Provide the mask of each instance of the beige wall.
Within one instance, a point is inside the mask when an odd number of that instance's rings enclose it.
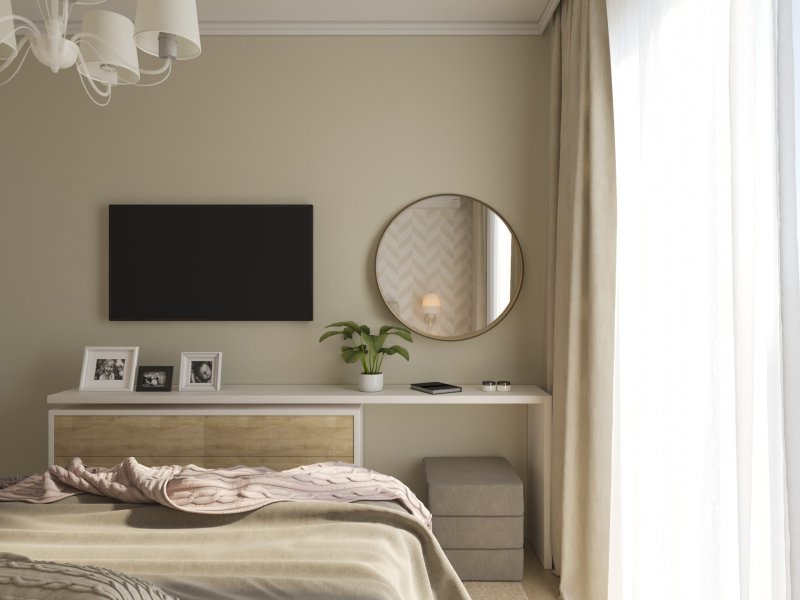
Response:
[[[473,340],[447,343],[417,337],[408,364],[398,358],[384,365],[388,384],[433,379],[470,383],[485,378],[507,378],[518,383],[544,382],[543,291],[545,260],[549,39],[545,37],[295,38],[205,38],[202,58],[178,64],[170,81],[156,88],[116,90],[110,108],[98,109],[85,98],[74,70],[54,76],[31,58],[18,78],[0,91],[0,266],[2,309],[0,316],[0,476],[44,469],[46,461],[46,394],[77,386],[85,345],[140,345],[140,364],[177,364],[181,350],[218,350],[224,353],[223,383],[343,383],[356,381],[357,368],[339,362],[336,342],[316,343],[326,323],[347,318],[379,325],[392,317],[376,290],[372,262],[379,235],[392,216],[408,202],[436,193],[462,193],[485,201],[506,217],[520,238],[526,266],[525,280],[517,306],[500,326]],[[315,205],[315,320],[308,323],[136,323],[107,321],[107,204],[126,202],[220,203],[301,202]],[[402,477],[419,489],[421,454],[498,453],[508,456],[521,471],[525,454],[524,407],[368,408],[365,454],[368,465]],[[177,278],[182,256],[168,257]]]

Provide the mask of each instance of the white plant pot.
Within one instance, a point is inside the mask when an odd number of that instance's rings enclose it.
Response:
[[[380,392],[383,388],[383,373],[373,374],[367,374],[361,373],[359,376],[359,390],[363,392]]]

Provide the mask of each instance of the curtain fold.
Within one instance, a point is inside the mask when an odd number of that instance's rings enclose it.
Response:
[[[790,542],[790,554],[787,568],[792,600],[800,600],[800,436],[795,435],[800,429],[800,256],[798,240],[798,222],[797,189],[800,154],[797,149],[800,130],[800,8],[792,7],[792,0],[779,0],[777,4],[778,48],[778,98],[780,194],[781,296],[783,361],[785,365],[783,381],[785,403],[783,409],[786,446],[786,471],[788,498],[788,535]]]
[[[613,382],[616,211],[613,118],[607,20],[604,0],[563,0],[553,18],[553,63],[551,91],[551,183],[549,237],[550,269],[548,273],[548,322],[551,326],[548,342],[548,383],[554,399],[553,530],[554,563],[561,576],[561,592],[563,600],[604,600],[607,596]]]

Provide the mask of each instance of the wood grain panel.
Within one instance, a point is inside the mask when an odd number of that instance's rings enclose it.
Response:
[[[180,465],[192,464],[207,468],[225,468],[240,465],[255,467],[260,466],[266,466],[275,470],[284,470],[307,464],[337,460],[350,463],[354,462],[353,456],[324,456],[284,457],[160,457],[137,456],[137,461],[147,466]],[[131,455],[110,457],[94,456],[81,456],[85,465],[111,468],[119,464],[123,459]],[[66,467],[73,456],[55,456],[55,464]]]
[[[354,462],[354,418],[349,415],[306,415],[292,416],[270,415],[234,416],[206,415],[56,415],[54,419],[54,452],[56,464],[65,465],[74,457],[79,456],[88,465],[107,467],[116,466],[124,457],[135,456],[142,464],[153,466],[190,463],[209,468],[227,467],[237,465],[257,466],[262,465],[281,470],[305,464],[335,460]]]
[[[354,451],[354,425],[352,416],[324,416],[314,415],[292,416],[205,416],[205,456],[310,456],[352,456]]]
[[[54,456],[203,456],[203,416],[157,416],[151,415],[121,416],[93,415],[69,416],[55,416]]]

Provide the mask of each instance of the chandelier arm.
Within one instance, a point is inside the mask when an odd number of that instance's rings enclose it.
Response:
[[[10,19],[13,20],[18,21],[22,24],[17,26],[17,29],[27,28],[32,33],[37,37],[41,35],[40,29],[38,27],[34,22],[27,18],[23,16],[19,15],[11,15],[0,20]]]
[[[104,90],[98,86],[94,79],[83,75],[79,67],[78,72],[84,87],[90,97],[94,100],[94,98],[87,87],[85,80],[88,80],[89,85],[96,94],[101,97],[110,99],[112,85],[108,84],[106,85],[106,89]],[[83,56],[79,52],[78,57],[78,61],[83,68],[83,70],[88,72]]]
[[[134,83],[133,85],[140,87],[152,87],[161,83],[165,82],[172,72],[172,59],[168,58],[165,65],[160,69],[153,71],[146,69],[140,69],[140,72],[146,75],[159,75],[163,72],[164,76],[154,81],[149,81],[146,83]]]
[[[140,67],[140,73],[147,75],[158,75],[167,72],[167,77],[171,71],[172,62],[172,58],[166,58],[163,65],[157,69],[145,69]]]
[[[96,35],[83,32],[75,33],[69,40],[76,44],[79,42],[83,45],[89,46],[93,50],[97,53],[100,53],[100,48],[93,43],[93,39],[101,43],[102,39]],[[113,53],[115,58],[119,58],[117,54]]]
[[[42,18],[46,20],[50,18],[49,5],[50,4],[45,4],[44,8],[42,7],[41,0],[36,0],[36,3],[40,13],[42,16]]]
[[[29,43],[21,54],[19,52],[13,57],[5,62],[0,68],[0,72],[2,72],[12,64],[14,58],[20,57],[16,67],[9,77],[0,80],[0,86],[6,85],[9,82],[15,77],[21,68],[31,48]]]
[[[70,7],[71,3],[69,0],[52,0],[47,4],[52,6],[52,7],[56,12],[55,16],[50,12],[50,19],[55,19],[57,16],[63,32],[67,32],[69,17],[71,9]],[[60,4],[60,6],[56,8],[56,4]]]
[[[24,35],[21,42],[15,44],[14,53],[0,62],[0,71],[5,70],[15,59],[18,56],[21,49],[28,39],[28,35]],[[4,38],[0,39],[0,44],[7,43],[8,39],[13,39],[16,41],[16,35],[18,30],[22,29],[22,27],[13,28]],[[0,22],[1,22],[7,19],[0,18]]]
[[[111,85],[107,86],[107,91],[100,90],[92,79],[84,76],[79,71],[79,77],[85,91],[90,100],[98,106],[103,107],[107,106],[110,102],[111,96]],[[102,100],[97,99],[91,91],[94,91]],[[87,86],[86,81],[88,80],[90,86]]]
[[[82,45],[88,46],[97,53],[99,52],[98,47],[93,44],[92,40],[99,39],[97,36],[81,32],[74,34],[70,39],[69,37],[70,41],[77,44],[80,41]],[[78,54],[82,57],[82,51]]]
[[[20,23],[14,27],[14,32],[26,29],[31,33],[37,37],[41,35],[38,27],[34,22],[27,18],[20,15],[11,14],[4,17],[0,17],[0,23],[7,21],[12,21],[12,26],[16,20]]]
[[[9,68],[22,53],[22,57],[18,59],[21,66],[30,48],[31,38],[30,34],[22,37],[16,48],[16,52],[0,63],[0,72],[4,71]],[[15,73],[19,71],[19,66],[16,67]],[[0,40],[1,44],[3,40]],[[9,79],[5,81],[11,80]]]

